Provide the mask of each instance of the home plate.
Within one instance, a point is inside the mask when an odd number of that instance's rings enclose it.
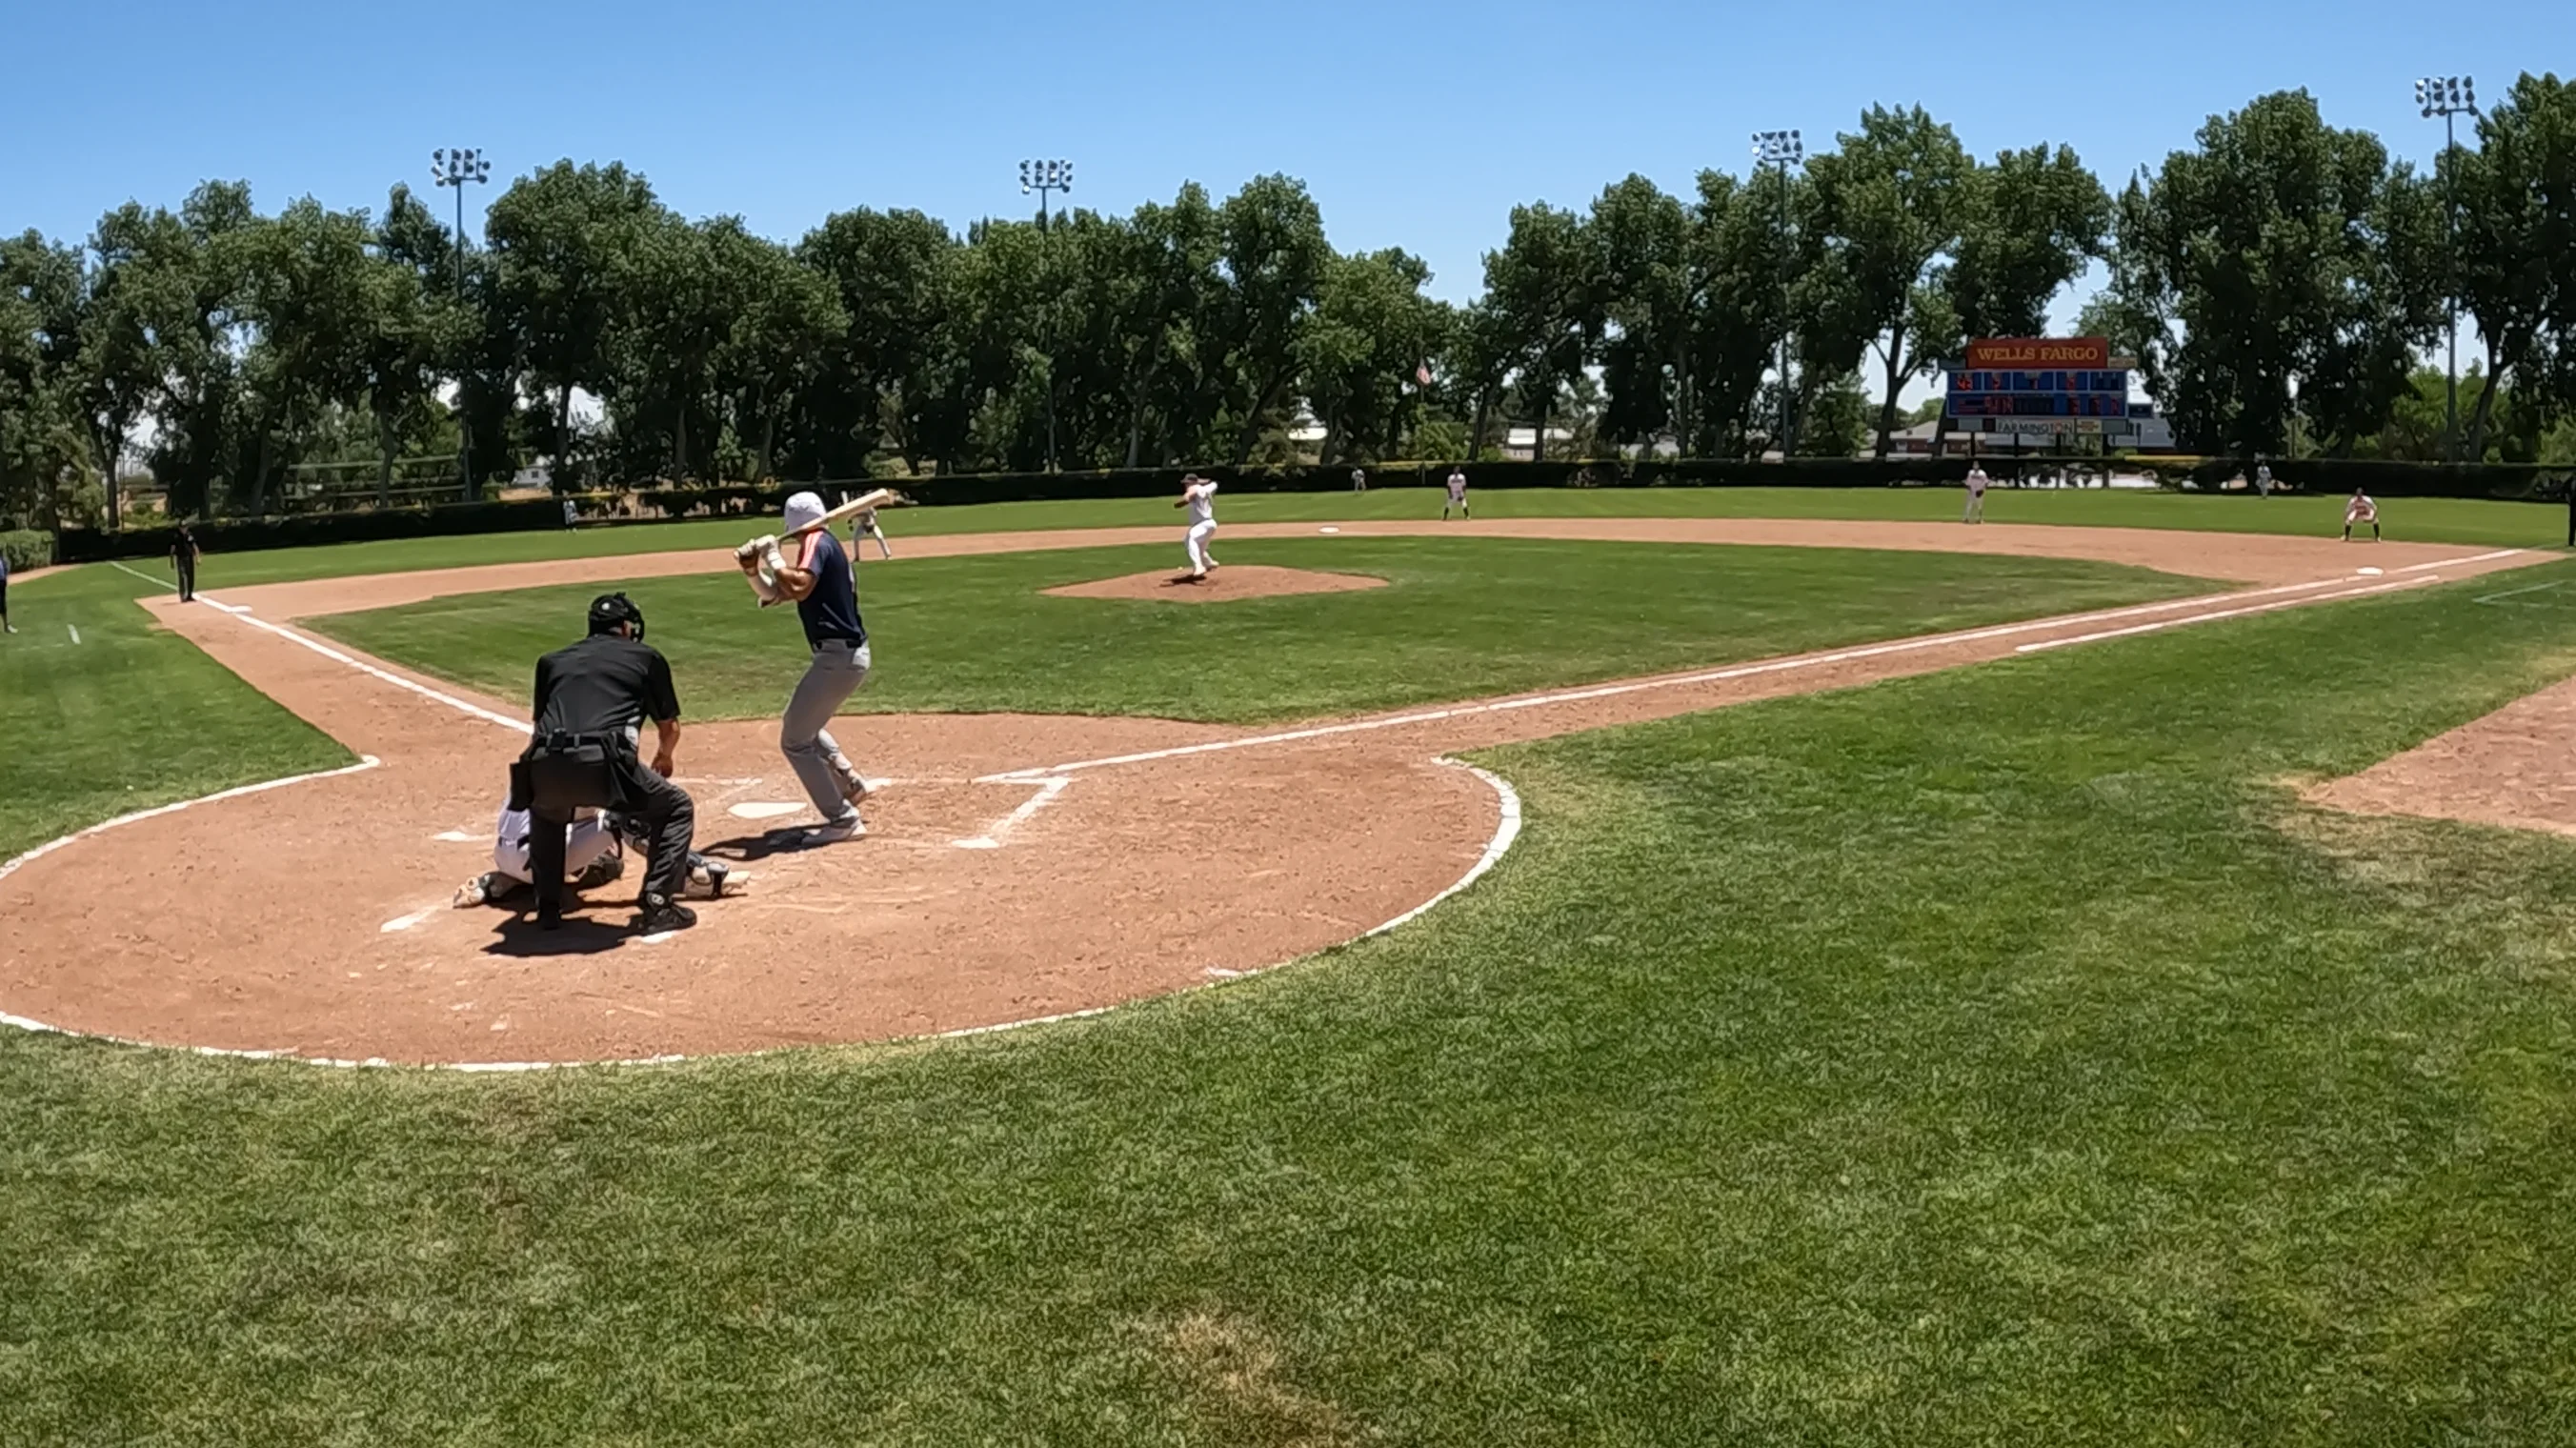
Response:
[[[797,813],[806,808],[802,802],[789,803],[760,801],[751,801],[732,804],[728,811],[735,817],[751,820],[773,819]]]
[[[475,841],[477,837],[464,831],[447,830],[432,836],[435,841],[457,843],[470,843]]]
[[[2357,574],[2364,576],[2379,576],[2384,572],[2381,568],[2373,566],[2365,566],[2357,569]]]

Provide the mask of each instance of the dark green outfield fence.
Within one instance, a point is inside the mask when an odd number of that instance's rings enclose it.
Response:
[[[894,486],[920,505],[939,506],[1028,501],[1161,497],[1175,495],[1186,471],[1217,478],[1230,493],[1347,491],[1349,464],[1263,468],[1160,468],[1058,473],[985,474],[728,486],[649,488],[631,494],[644,519],[592,520],[622,523],[773,514],[789,493],[810,487],[831,496],[878,486]],[[1625,462],[1483,462],[1463,464],[1475,489],[1701,487],[1863,488],[1957,486],[1971,465],[1965,457],[1872,459],[1823,458],[1770,462],[1701,459]],[[405,538],[560,529],[561,500],[539,498],[281,517],[216,519],[194,525],[201,545],[225,552]],[[2342,493],[2359,486],[2380,497],[2455,497],[2555,503],[2567,500],[2576,469],[2512,464],[2462,466],[2311,459],[2272,462],[2277,485],[2305,492]],[[53,551],[65,563],[165,555],[176,531],[172,527],[121,530],[65,530]],[[2119,459],[2120,470],[2150,474],[2166,486],[2213,490],[2252,470],[2245,460]],[[1983,459],[1991,476],[2004,484],[2065,469],[2098,476],[2103,459],[2031,457]],[[1436,485],[1454,466],[1444,462],[1370,466],[1371,486]]]

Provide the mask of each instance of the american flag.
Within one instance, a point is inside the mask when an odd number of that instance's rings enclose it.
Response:
[[[1431,372],[1426,363],[1417,366],[1416,377],[1418,385],[1425,387],[1430,386],[1433,380]]]

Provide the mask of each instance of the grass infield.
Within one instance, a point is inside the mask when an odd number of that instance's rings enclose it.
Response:
[[[2351,771],[2576,669],[2576,642],[2549,611],[2477,606],[2493,579],[1494,751],[1531,809],[1525,841],[1481,885],[1412,926],[1281,973],[1047,1029],[966,1041],[508,1079],[303,1069],[0,1035],[0,1372],[8,1439],[33,1443],[1071,1443],[1418,1444],[2541,1443],[2576,1439],[2576,977],[2576,846],[2548,836],[2307,812],[2285,782]]]
[[[861,570],[862,604],[877,669],[852,711],[1015,711],[1120,714],[1247,722],[1384,708],[1610,678],[2205,591],[2213,584],[2085,561],[1811,549],[1489,540],[1355,539],[1247,540],[1226,546],[1226,561],[1358,572],[1391,580],[1388,588],[1198,605],[1042,596],[1046,587],[1171,566],[1173,549],[1144,547],[929,559]],[[586,603],[607,584],[469,595],[311,621],[318,632],[510,701],[524,700],[534,658],[579,636]],[[774,714],[805,667],[806,651],[792,610],[757,610],[737,575],[645,579],[626,586],[647,616],[650,640],[670,656],[686,712],[704,718]]]
[[[205,556],[199,576],[204,588],[389,571],[706,548],[726,552],[763,526],[762,520],[734,519],[376,542]],[[1673,488],[1471,490],[1471,506],[1483,517],[1738,517],[1956,521],[1964,498],[1958,489]],[[1987,498],[1988,522],[2338,536],[2343,502],[2337,497],[2288,496],[2266,499],[2130,490],[1993,490]],[[2568,531],[2563,507],[2479,500],[2391,499],[2381,506],[2387,535],[2396,540],[2539,548],[2561,547]],[[905,535],[1119,526],[1178,527],[1167,499],[1019,503],[896,510],[885,517],[898,548]],[[1363,494],[1224,494],[1219,501],[1222,518],[1239,523],[1437,518],[1444,494],[1439,488],[1382,487]],[[128,565],[167,577],[167,564],[135,559]]]

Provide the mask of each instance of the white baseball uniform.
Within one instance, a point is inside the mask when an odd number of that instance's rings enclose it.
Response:
[[[1189,525],[1185,540],[1185,546],[1194,574],[1202,575],[1217,564],[1207,555],[1208,543],[1218,526],[1213,514],[1212,497],[1219,485],[1211,479],[1191,485],[1186,494]]]
[[[1447,497],[1442,514],[1445,520],[1451,507],[1456,507],[1463,516],[1469,516],[1466,501],[1467,481],[1463,471],[1453,471],[1446,480]]]
[[[1980,466],[1972,466],[1966,477],[1967,502],[1963,522],[1981,522],[1983,499],[1990,481]]]
[[[2348,501],[2345,519],[2346,527],[2359,523],[2377,521],[2375,501],[2366,496],[2357,494]]]
[[[532,824],[529,812],[505,809],[500,813],[492,855],[495,871],[525,884],[533,884],[528,838]],[[595,861],[620,848],[603,815],[591,811],[575,819],[568,829],[565,858],[565,877],[568,882],[579,878]]]

